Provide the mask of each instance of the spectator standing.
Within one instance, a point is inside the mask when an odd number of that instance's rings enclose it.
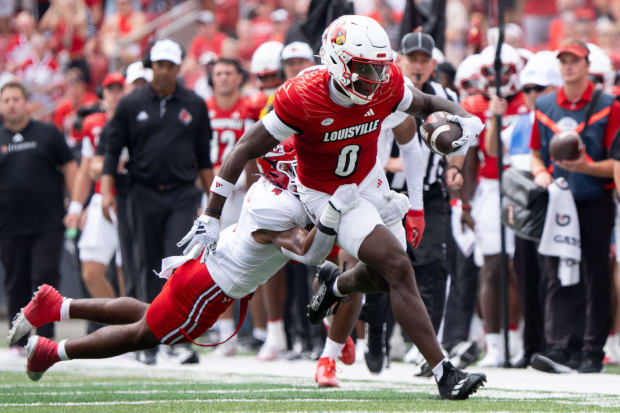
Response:
[[[555,257],[545,257],[543,270],[546,287],[545,310],[545,337],[547,344],[547,350],[532,357],[532,367],[546,372],[563,372],[573,368],[582,373],[600,372],[603,367],[603,347],[611,328],[610,283],[608,260],[611,232],[614,222],[614,207],[610,185],[613,172],[613,160],[606,157],[620,123],[620,103],[611,95],[603,92],[594,102],[594,85],[588,80],[589,50],[584,42],[572,39],[566,42],[559,50],[558,58],[564,86],[555,93],[540,97],[536,102],[536,121],[533,126],[530,146],[532,150],[531,170],[538,185],[547,187],[558,177],[565,177],[575,200],[579,222],[581,254],[580,284],[563,286],[558,278],[559,259]],[[562,131],[575,131],[580,133],[583,144],[578,159],[571,161],[552,161],[549,154],[549,143],[554,134]],[[574,337],[575,303],[585,300],[585,331]],[[566,351],[574,340],[582,345],[576,358]],[[583,124],[586,116],[585,109],[590,101],[594,107],[586,128]],[[553,175],[547,171],[553,163]]]
[[[153,270],[160,267],[161,257],[177,255],[181,252],[175,244],[182,238],[186,227],[191,226],[199,205],[200,194],[195,185],[198,174],[204,188],[210,187],[213,176],[209,154],[211,131],[205,102],[193,92],[178,84],[176,79],[183,58],[180,44],[168,39],[156,41],[150,52],[154,79],[151,84],[137,89],[122,99],[108,127],[107,144],[102,181],[102,205],[105,217],[110,218],[110,209],[116,206],[113,190],[119,156],[123,147],[128,147],[130,161],[127,166],[131,182],[129,199],[137,252],[138,284],[137,288],[138,298],[150,303],[160,291],[165,281],[154,276]],[[197,354],[188,346],[187,351],[179,356],[178,361],[188,363],[198,362]],[[145,362],[154,363],[156,350],[145,353]]]
[[[62,52],[65,56],[67,60],[74,60],[83,58],[87,35],[88,24],[87,19],[87,9],[83,0],[52,0],[49,8],[41,18],[39,26],[40,30],[50,34],[48,47],[58,53]]]
[[[115,225],[104,219],[101,207],[101,193],[99,179],[95,183],[94,195],[90,198],[89,206],[86,212],[86,219],[78,246],[80,251],[79,256],[82,263],[82,276],[85,286],[92,297],[99,298],[112,298],[117,296],[112,285],[106,278],[106,269],[112,258],[116,255],[116,261],[119,284],[119,296],[124,295],[124,284]],[[65,218],[65,223],[68,228],[78,228],[83,208],[90,194],[93,181],[90,176],[90,165],[96,149],[99,144],[99,137],[107,121],[112,117],[120,99],[123,95],[124,77],[119,73],[109,73],[102,83],[103,95],[100,105],[103,111],[91,114],[84,119],[82,130],[84,138],[81,149],[81,160],[75,186],[72,192],[72,200]]]
[[[77,166],[63,137],[54,126],[31,119],[28,110],[27,90],[20,82],[10,81],[0,88],[0,109],[5,122],[0,128],[0,211],[0,257],[6,272],[5,286],[10,321],[29,302],[33,289],[44,283],[58,287],[60,279],[59,269],[64,227],[62,221],[64,215],[63,194],[64,187],[71,190],[77,170]],[[50,338],[54,336],[54,324],[38,329],[38,334]],[[17,342],[22,348],[25,344],[27,336]]]
[[[95,93],[90,92],[87,88],[90,78],[87,65],[84,61],[79,62],[74,62],[70,67],[66,74],[65,80],[67,85],[67,89],[65,97],[59,103],[53,117],[54,123],[59,130],[64,133],[66,139],[70,147],[72,147],[79,143],[79,138],[73,136],[73,124],[77,110],[84,106],[90,106],[94,104],[99,100]]]
[[[128,36],[134,31],[140,28],[146,23],[146,19],[143,13],[138,10],[134,10],[132,4],[132,0],[116,0],[116,12],[105,17],[100,33],[103,53],[109,58],[120,58],[121,65],[133,62],[141,56],[144,45],[143,41],[139,40],[129,43],[123,39]]]

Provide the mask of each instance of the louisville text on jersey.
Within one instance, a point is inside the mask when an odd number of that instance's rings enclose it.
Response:
[[[361,136],[374,131],[378,129],[380,120],[377,119],[372,121],[341,129],[334,131],[324,133],[324,138],[323,142],[331,142],[354,138],[355,137]]]

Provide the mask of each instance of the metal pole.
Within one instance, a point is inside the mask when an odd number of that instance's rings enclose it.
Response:
[[[499,202],[500,210],[500,230],[501,248],[500,285],[502,300],[501,308],[504,342],[504,367],[511,367],[510,361],[509,342],[509,321],[508,298],[508,259],[506,252],[505,228],[501,220],[501,190]],[[504,19],[503,0],[497,0],[497,16],[499,35],[494,62],[496,95],[501,98],[501,75],[502,69],[501,50],[504,40]],[[501,187],[504,166],[503,161],[503,145],[501,137],[502,123],[502,115],[494,115],[497,124],[496,135],[498,150],[498,156],[497,160],[499,180],[500,189]]]

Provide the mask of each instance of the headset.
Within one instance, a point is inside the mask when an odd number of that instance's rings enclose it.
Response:
[[[242,76],[242,80],[239,86],[240,90],[249,78],[248,74],[237,59],[221,57],[216,60],[216,61],[212,63],[214,65],[218,63],[223,63],[233,65],[239,74],[240,73]],[[207,82],[210,87],[213,88],[213,84],[212,73],[208,72],[207,78]]]

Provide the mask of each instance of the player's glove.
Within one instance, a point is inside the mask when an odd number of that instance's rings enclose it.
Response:
[[[464,156],[471,145],[477,142],[478,135],[482,132],[484,125],[477,116],[463,117],[455,115],[449,115],[447,118],[448,121],[459,124],[462,130],[462,137],[452,143],[453,148],[459,148],[447,155],[448,157],[457,156]]]
[[[414,249],[418,247],[422,239],[425,227],[424,210],[408,210],[406,218],[406,230],[407,240],[411,245]]]
[[[386,226],[389,226],[397,222],[401,222],[410,207],[410,203],[409,198],[405,195],[392,190],[389,193],[384,195],[384,199],[387,201],[383,208],[379,211],[381,219]]]
[[[333,208],[341,214],[345,213],[359,204],[361,200],[359,193],[358,186],[355,184],[348,184],[339,186],[332,196],[330,197],[329,202]]]
[[[191,255],[193,260],[202,254],[200,262],[204,264],[208,255],[215,252],[220,230],[220,223],[219,219],[202,214],[199,218],[195,220],[191,230],[176,244],[179,248],[186,244],[187,245],[183,252],[184,255]]]

